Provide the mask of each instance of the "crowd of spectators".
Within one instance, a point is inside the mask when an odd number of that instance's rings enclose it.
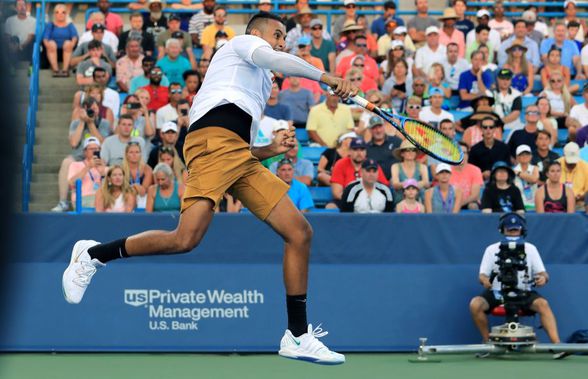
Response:
[[[323,70],[347,78],[361,88],[361,95],[382,108],[428,122],[461,145],[465,158],[461,165],[452,167],[424,155],[391,126],[357,106],[347,104],[314,81],[277,74],[256,141],[267,144],[276,128],[295,126],[304,138],[299,148],[263,163],[291,187],[290,195],[302,211],[315,208],[309,187],[331,187],[332,200],[325,207],[354,212],[455,213],[461,210],[559,212],[588,211],[588,84],[588,51],[585,20],[577,18],[578,7],[575,0],[563,1],[564,19],[540,19],[537,7],[526,7],[520,18],[508,19],[502,0],[496,0],[492,8],[468,8],[466,0],[456,0],[438,17],[430,16],[428,0],[415,0],[416,16],[404,20],[396,15],[396,2],[384,2],[377,17],[361,15],[356,0],[344,0],[343,14],[335,18],[329,28],[310,8],[307,0],[295,0],[295,14],[286,14],[286,51]],[[72,153],[63,160],[59,173],[60,200],[54,211],[70,210],[75,180],[82,181],[82,205],[99,211],[178,210],[186,173],[182,150],[192,104],[216,51],[236,35],[240,26],[227,24],[228,9],[212,0],[178,2],[167,6],[160,0],[142,0],[129,4],[129,22],[110,10],[109,0],[97,0],[98,12],[91,14],[80,36],[67,12],[72,8],[58,3],[53,9],[43,33],[43,53],[55,78],[71,76],[81,88],[74,96],[69,136]],[[16,0],[16,14],[7,19],[4,30],[14,59],[29,59],[36,21],[29,15],[26,0]],[[242,205],[227,193],[220,210],[239,211]],[[274,9],[270,0],[259,0],[260,12]],[[304,154],[314,148],[323,153],[312,162]],[[178,14],[161,12],[165,8],[183,10]],[[475,10],[475,18],[464,13]]]

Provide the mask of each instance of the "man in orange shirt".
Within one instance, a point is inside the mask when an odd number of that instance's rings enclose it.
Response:
[[[301,36],[297,42],[297,47],[298,47],[296,55],[297,55],[301,58],[314,66],[322,71],[326,71],[322,59],[312,56],[310,52],[311,48],[311,38],[307,36]]]
[[[351,67],[351,63],[357,55],[364,55],[364,67],[363,74],[378,82],[379,73],[378,66],[375,60],[369,56],[367,45],[367,38],[363,35],[359,35],[355,37],[353,46],[354,54],[347,56],[340,61],[336,68],[336,74],[340,77],[345,77],[346,73]]]
[[[460,189],[462,194],[461,199],[461,205],[462,209],[478,210],[480,206],[480,190],[484,183],[482,173],[478,167],[468,163],[469,147],[466,143],[460,141],[459,144],[464,154],[464,158],[462,164],[451,167],[452,174],[449,183],[455,187]]]

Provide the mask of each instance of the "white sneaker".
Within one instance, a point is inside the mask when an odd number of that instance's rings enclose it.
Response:
[[[69,202],[65,201],[61,200],[63,201],[59,201],[59,202],[56,206],[51,209],[52,212],[66,212],[70,210]]]
[[[96,259],[91,259],[88,253],[88,249],[99,244],[99,242],[91,240],[80,240],[73,246],[70,263],[63,275],[62,283],[63,293],[66,301],[72,304],[76,304],[80,303],[82,299],[87,287],[90,283],[93,276],[99,268],[106,266]]]
[[[281,340],[280,346],[279,355],[286,358],[302,360],[320,364],[331,365],[341,364],[345,362],[345,356],[330,350],[321,342],[317,339],[328,334],[326,331],[323,332],[319,325],[313,330],[312,325],[308,324],[308,332],[298,337],[294,337],[290,330],[286,330],[284,335]]]

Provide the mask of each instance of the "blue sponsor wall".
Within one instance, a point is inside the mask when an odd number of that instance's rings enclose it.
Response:
[[[266,225],[247,214],[216,216],[201,246],[190,254],[163,257],[137,258],[111,263],[96,275],[81,305],[70,305],[64,301],[61,291],[61,275],[68,262],[72,244],[79,239],[111,240],[148,229],[174,229],[178,215],[64,215],[28,214],[16,218],[19,242],[12,255],[9,300],[0,351],[276,351],[286,323],[285,300],[281,274],[282,242]],[[482,290],[477,280],[479,263],[485,247],[499,239],[496,215],[469,214],[452,216],[430,215],[375,215],[317,214],[307,216],[315,230],[310,271],[309,320],[331,332],[324,339],[329,346],[344,351],[386,351],[415,350],[419,337],[426,336],[431,344],[477,343],[480,339],[469,317],[468,300]],[[588,326],[588,217],[577,215],[529,215],[529,241],[537,245],[551,276],[548,286],[540,290],[552,304],[563,339],[574,330]],[[526,323],[538,326],[540,320],[531,318]],[[539,330],[539,336],[545,342],[545,333]]]

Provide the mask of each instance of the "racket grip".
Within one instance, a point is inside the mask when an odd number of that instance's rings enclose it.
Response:
[[[349,98],[355,103],[365,108],[369,109],[368,106],[368,104],[370,104],[367,100],[359,96],[354,96]]]

